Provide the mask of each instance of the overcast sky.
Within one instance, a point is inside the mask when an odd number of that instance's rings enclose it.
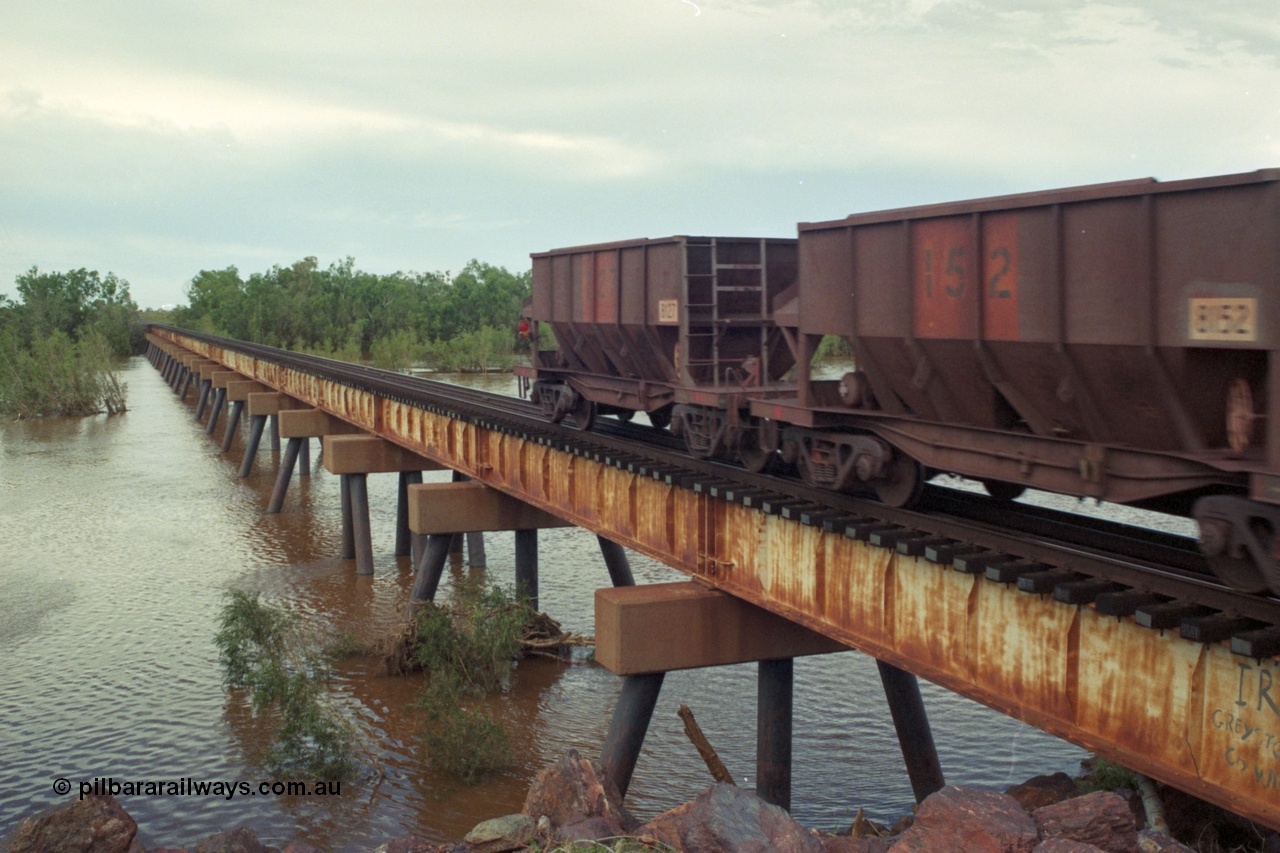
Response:
[[[1136,177],[1172,180],[1280,166],[1280,4],[1275,0],[1159,0],[1107,3],[994,0],[368,0],[169,0],[6,0],[0,10],[0,293],[14,295],[13,278],[35,265],[46,271],[85,267],[125,277],[142,307],[185,302],[185,285],[199,270],[236,266],[245,275],[315,255],[324,267],[348,255],[373,272],[459,270],[471,257],[523,271],[530,252],[597,241],[678,234],[793,236],[796,222],[839,218],[853,212]]]

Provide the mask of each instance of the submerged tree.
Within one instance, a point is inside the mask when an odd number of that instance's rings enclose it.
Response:
[[[16,418],[61,415],[114,414],[125,410],[125,388],[114,371],[114,359],[129,354],[133,347],[132,332],[138,309],[129,294],[128,283],[109,272],[105,277],[83,268],[66,272],[41,272],[35,267],[16,279],[18,303],[0,295],[0,413]]]

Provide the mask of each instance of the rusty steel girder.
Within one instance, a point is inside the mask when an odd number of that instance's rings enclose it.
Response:
[[[1280,830],[1280,660],[1234,656],[1225,643],[1192,643],[1175,633],[1141,628],[1131,619],[1102,616],[1091,606],[1069,605],[932,563],[645,476],[526,439],[347,386],[165,329],[160,336],[480,481],[895,666],[1270,827]]]

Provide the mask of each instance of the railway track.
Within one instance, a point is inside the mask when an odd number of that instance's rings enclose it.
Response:
[[[1011,584],[1028,594],[1051,596],[1065,605],[1092,606],[1105,615],[1133,618],[1138,624],[1156,630],[1177,630],[1187,640],[1207,643],[1229,641],[1233,652],[1255,659],[1280,655],[1280,598],[1239,593],[1216,581],[1192,538],[1015,502],[998,502],[986,496],[930,485],[919,509],[895,509],[869,499],[811,488],[794,479],[748,472],[736,466],[690,458],[679,441],[666,432],[605,417],[588,433],[545,422],[536,406],[524,400],[319,357],[172,328],[184,335],[467,421],[686,488],[929,561],[958,572],[982,575],[991,582]]]

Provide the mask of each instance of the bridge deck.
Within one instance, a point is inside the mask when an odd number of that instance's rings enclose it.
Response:
[[[1280,830],[1280,661],[1234,656],[1225,643],[1192,643],[1176,634],[1139,627],[1133,620],[1101,616],[1090,606],[1069,605],[931,563],[566,452],[168,330],[156,330],[163,340],[214,360],[248,377],[785,617],[984,704],[1268,826]]]

